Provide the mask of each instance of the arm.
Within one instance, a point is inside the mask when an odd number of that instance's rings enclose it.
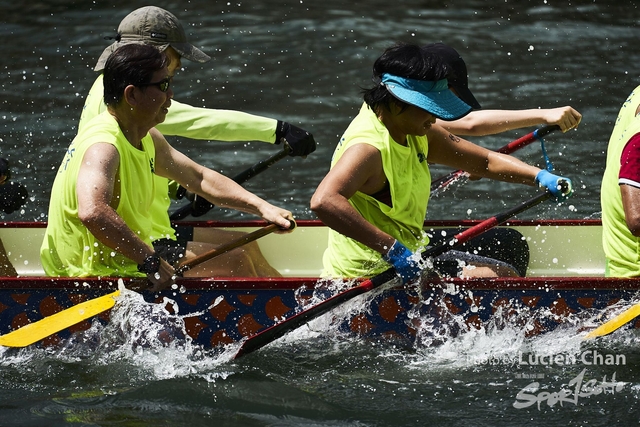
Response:
[[[311,134],[305,135],[300,134],[303,130],[287,123],[268,118],[237,111],[229,110],[211,109],[193,106],[173,100],[164,122],[156,125],[162,134],[201,140],[236,141],[259,141],[276,144],[281,142],[278,136],[283,133],[292,148],[291,156],[305,156],[315,150],[315,142]],[[86,99],[79,125],[79,130],[95,116],[106,110],[103,98],[103,75],[99,74]],[[288,129],[282,129],[283,125],[289,125]]]
[[[173,100],[171,106],[164,122],[155,127],[164,135],[173,135],[202,140],[237,141],[260,141],[279,145],[284,137],[292,149],[290,156],[305,156],[316,150],[316,143],[312,135],[308,132],[298,127],[282,121],[231,110],[220,110],[195,107]]]
[[[401,243],[369,222],[356,211],[348,201],[357,191],[367,194],[373,194],[383,188],[386,182],[380,152],[375,148],[367,144],[357,144],[348,148],[319,185],[311,200],[311,208],[326,225],[338,232],[365,245],[381,254],[383,259],[391,264],[402,279],[405,284],[416,278],[420,273],[421,269],[417,262],[413,253]]]
[[[537,175],[541,169],[527,164],[514,157],[492,151],[455,136],[440,126],[434,124],[427,134],[429,145],[428,162],[446,165],[457,169],[461,169],[473,175],[508,182],[525,184],[533,186]]]
[[[289,229],[293,218],[292,213],[284,209],[278,208],[245,189],[226,176],[198,164],[170,146],[164,137],[156,129],[151,130],[156,150],[156,173],[178,182],[189,191],[197,194],[217,205],[238,210],[259,216],[269,222],[274,223],[285,229]]]
[[[79,172],[76,189],[78,201],[78,218],[97,239],[108,247],[122,254],[138,264],[142,264],[145,258],[154,254],[154,250],[138,237],[127,225],[112,206],[118,169],[120,160],[118,151],[113,145],[105,143],[96,143],[86,151]],[[159,272],[160,276],[148,275],[149,280],[155,285],[154,290],[160,289],[171,283],[174,272],[171,266],[163,259]]]
[[[549,109],[505,110],[485,110],[473,111],[461,119],[453,121],[437,120],[436,123],[455,135],[478,136],[490,135],[516,129],[544,124],[550,125],[557,124],[563,132],[577,127],[581,120],[582,115],[570,106]]]
[[[378,150],[367,144],[356,144],[346,150],[342,156],[321,182],[312,197],[310,207],[325,224],[336,231],[361,243],[382,254],[387,253],[395,241],[393,237],[374,226],[359,214],[348,201],[357,191],[368,194],[372,194],[381,189],[384,184],[385,177],[383,173],[381,156]]]
[[[230,110],[220,110],[195,107],[173,100],[171,106],[164,122],[155,127],[164,135],[173,135],[202,140],[237,141],[259,141],[271,143],[275,142],[277,120],[258,116],[242,112]]]
[[[173,135],[202,140],[239,141],[261,141],[271,143],[275,143],[276,120],[230,110],[219,110],[195,107],[173,100],[164,122],[156,126],[164,135]],[[103,98],[103,74],[100,73],[93,85],[86,99],[79,126],[79,130],[94,117],[106,110]]]

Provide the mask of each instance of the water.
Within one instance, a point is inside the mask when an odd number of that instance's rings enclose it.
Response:
[[[485,330],[447,339],[435,347],[396,348],[390,343],[365,342],[327,330],[322,321],[235,363],[224,355],[204,353],[187,346],[137,345],[140,336],[117,332],[113,341],[96,341],[102,330],[62,350],[1,351],[0,356],[0,425],[127,425],[313,426],[459,425],[599,425],[639,422],[638,336],[626,331],[597,343],[582,344],[578,325],[532,339],[516,328]],[[200,106],[239,110],[289,121],[313,132],[319,149],[305,160],[290,157],[247,183],[247,188],[292,210],[299,219],[313,218],[307,202],[326,171],[335,143],[361,104],[360,88],[369,86],[371,65],[383,49],[399,39],[424,43],[443,41],[455,47],[467,61],[471,88],[484,108],[516,109],[572,105],[585,116],[578,131],[546,137],[548,151],[557,172],[572,178],[577,195],[561,207],[549,203],[519,216],[523,218],[599,218],[599,188],[608,137],[622,101],[638,83],[638,5],[632,0],[544,0],[488,2],[480,0],[368,2],[310,1],[215,2],[199,1],[167,1],[159,5],[175,13],[184,23],[192,41],[215,59],[206,65],[187,62],[175,81],[176,99]],[[145,1],[75,2],[68,0],[17,2],[0,0],[0,30],[5,42],[0,45],[0,153],[12,162],[14,177],[28,187],[32,198],[21,212],[0,216],[2,220],[45,220],[50,186],[64,149],[73,138],[83,99],[94,79],[93,65],[123,16]],[[486,218],[520,203],[535,190],[483,180],[455,187],[430,202],[429,219]],[[205,143],[174,139],[169,141],[198,161],[232,176],[277,151],[264,143]],[[528,355],[570,355],[579,359],[585,350],[626,356],[626,364],[524,365]],[[583,384],[591,379],[612,384],[606,393],[585,392],[576,401],[550,406],[556,392],[573,387],[584,368]],[[495,149],[531,130],[525,130],[471,140]],[[543,165],[539,145],[534,144],[516,154],[525,161]],[[237,213],[217,210],[206,218],[240,219]],[[519,410],[512,404],[534,402],[540,402]],[[152,327],[143,321],[133,331]],[[447,171],[434,167],[434,177]],[[536,381],[541,388],[525,388]]]

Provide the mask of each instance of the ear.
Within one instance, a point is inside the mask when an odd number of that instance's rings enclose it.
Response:
[[[133,85],[129,85],[125,87],[123,95],[123,100],[129,105],[133,107],[137,105],[138,101],[137,97],[139,96],[139,91],[137,91],[137,87]]]

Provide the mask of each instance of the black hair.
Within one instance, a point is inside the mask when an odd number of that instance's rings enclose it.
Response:
[[[104,100],[107,105],[112,106],[117,105],[121,100],[123,96],[125,88],[129,85],[143,85],[151,82],[154,73],[164,68],[168,62],[166,55],[153,46],[134,43],[130,43],[120,47],[110,55],[105,64],[103,81],[104,91]]]
[[[371,88],[363,90],[364,100],[374,112],[381,106],[389,109],[392,102],[400,106],[402,111],[407,108],[408,104],[394,97],[381,82],[382,75],[386,73],[401,77],[418,80],[437,81],[446,78],[451,71],[449,66],[441,60],[439,56],[425,50],[417,44],[399,42],[388,48],[384,52],[374,63],[372,79],[375,85]]]

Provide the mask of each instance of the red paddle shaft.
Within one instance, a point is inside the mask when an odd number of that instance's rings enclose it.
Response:
[[[329,311],[335,307],[355,297],[378,287],[397,277],[397,273],[393,267],[365,281],[354,287],[346,290],[331,297],[326,300],[260,332],[246,340],[236,354],[235,359],[248,354],[274,341],[289,332]],[[434,257],[446,252],[456,246],[464,243],[490,229],[506,221],[510,218],[553,197],[549,190],[503,213],[487,219],[476,225],[455,235],[449,242],[426,250],[422,254],[422,258]]]

